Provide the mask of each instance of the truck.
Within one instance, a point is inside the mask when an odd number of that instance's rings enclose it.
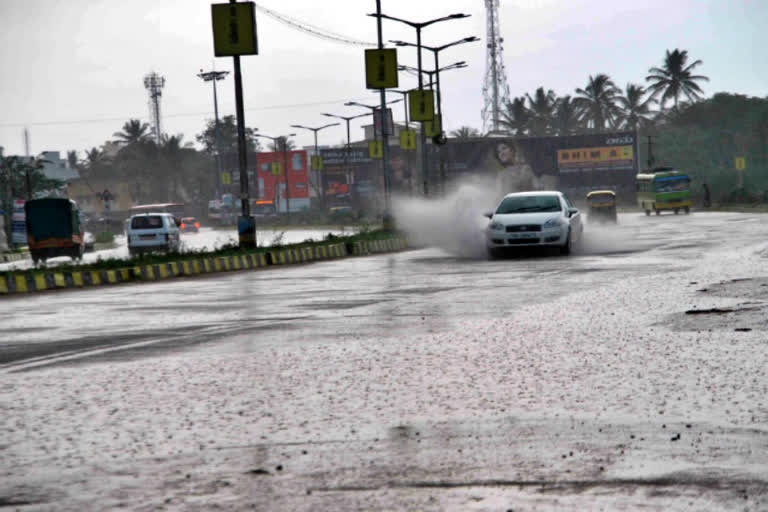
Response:
[[[85,236],[80,216],[80,210],[75,202],[66,198],[41,198],[26,201],[25,206],[27,243],[34,263],[58,256],[70,256],[73,260],[81,259],[85,249]]]

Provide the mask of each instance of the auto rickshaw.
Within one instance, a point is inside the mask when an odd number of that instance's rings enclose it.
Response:
[[[599,222],[610,222],[617,223],[616,199],[616,195],[614,191],[608,190],[596,190],[588,193],[586,197],[589,210],[588,218],[590,222],[594,221]]]

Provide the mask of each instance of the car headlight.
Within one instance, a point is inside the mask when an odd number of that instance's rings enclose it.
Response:
[[[492,230],[497,231],[502,230],[504,229],[504,225],[498,221],[494,221],[489,224],[489,229]]]
[[[556,228],[561,226],[562,222],[560,218],[556,217],[550,219],[543,224],[543,228],[546,229]]]

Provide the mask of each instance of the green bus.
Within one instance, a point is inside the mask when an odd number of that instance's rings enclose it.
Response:
[[[671,210],[677,215],[681,209],[688,215],[692,202],[690,198],[690,178],[686,173],[670,168],[659,168],[650,173],[641,173],[636,176],[638,206],[649,216],[652,210],[658,215],[664,210]]]

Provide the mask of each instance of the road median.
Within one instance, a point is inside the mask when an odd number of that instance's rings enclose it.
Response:
[[[396,234],[374,233],[343,238],[339,237],[321,242],[308,242],[292,246],[264,248],[256,251],[233,251],[229,254],[199,253],[192,255],[179,255],[178,259],[170,258],[166,261],[153,261],[144,263],[139,260],[126,260],[124,265],[116,265],[114,260],[106,260],[102,265],[98,263],[85,266],[81,269],[74,267],[0,272],[0,296],[6,296],[54,290],[71,290],[125,283],[145,282],[226,272],[262,269],[277,266],[306,263],[405,250],[408,246],[405,237]]]

